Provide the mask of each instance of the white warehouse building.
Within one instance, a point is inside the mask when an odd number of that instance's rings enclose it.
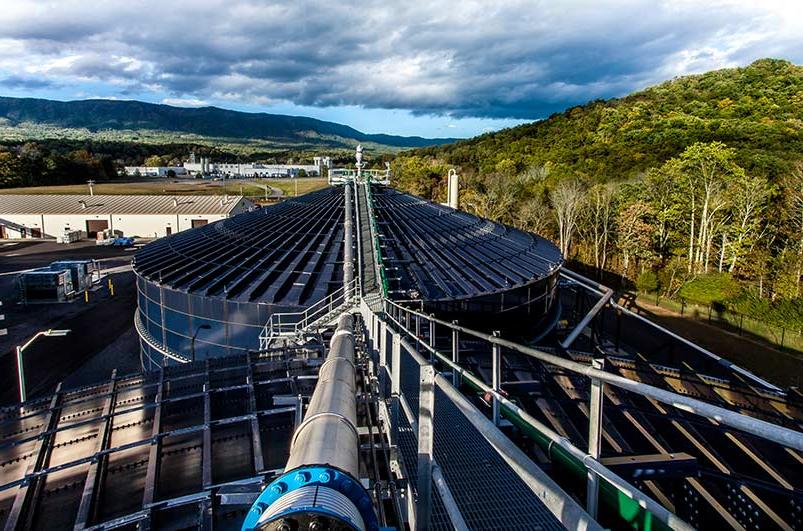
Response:
[[[82,231],[86,237],[95,238],[98,232],[108,230],[118,234],[147,238],[162,237],[238,214],[255,208],[255,204],[241,196],[188,196],[142,195],[0,195],[0,238],[26,238],[55,237],[69,231]]]
[[[144,177],[160,177],[185,176],[189,173],[186,168],[182,166],[161,166],[157,167],[141,166],[125,166],[124,171],[127,176]]]

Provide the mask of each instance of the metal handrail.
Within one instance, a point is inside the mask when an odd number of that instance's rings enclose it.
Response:
[[[373,212],[373,200],[370,181],[365,183],[366,205],[368,209],[369,231],[376,258],[374,262],[374,267],[381,290],[383,298],[388,297],[389,287],[382,257],[380,242]]]
[[[157,339],[153,337],[142,322],[139,309],[136,309],[134,315],[134,326],[140,338],[151,348],[155,350],[164,356],[181,363],[190,363],[191,359],[181,355],[160,344]]]
[[[581,463],[588,469],[604,479],[623,494],[636,502],[643,508],[668,525],[673,529],[681,529],[690,530],[694,528],[669,511],[649,496],[645,494],[626,480],[600,463],[597,459],[573,445],[569,439],[560,435],[530,415],[498,391],[422,340],[391,315],[386,313],[387,318],[398,328],[412,338],[419,346],[428,351],[473,386],[485,393],[492,395],[493,399],[523,421],[539,431]],[[416,348],[405,340],[401,339],[400,343],[402,348],[414,355]],[[426,317],[426,315],[413,312],[417,315]]]
[[[276,313],[271,315],[264,327],[259,337],[261,343],[269,342],[271,338],[281,335],[295,335],[313,326],[331,314],[338,313],[342,307],[350,302],[347,298],[348,293],[354,293],[354,289],[357,285],[357,278],[339,288],[327,296],[300,312]]]
[[[463,327],[402,306],[386,299],[385,304],[400,310],[465,334],[540,360],[578,374],[648,397],[690,413],[696,414],[784,446],[803,451],[803,433],[710,404],[702,401],[606,372],[581,363],[576,362],[495,336]]]

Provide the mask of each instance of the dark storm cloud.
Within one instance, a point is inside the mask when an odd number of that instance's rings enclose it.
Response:
[[[188,99],[327,106],[354,105],[459,117],[538,118],[588,100],[620,95],[675,75],[747,62],[767,54],[801,61],[800,23],[790,22],[783,12],[784,4],[757,6],[732,2],[654,2],[619,0],[608,2],[471,1],[445,0],[418,3],[299,1],[282,4],[220,0],[98,3],[70,0],[51,2],[19,1],[0,15],[0,71],[15,84],[27,80],[61,84],[106,83],[125,93],[156,91]]]
[[[14,76],[10,76],[5,78],[0,79],[0,86],[12,89],[19,89],[32,90],[57,87],[59,85],[48,80],[43,79]]]

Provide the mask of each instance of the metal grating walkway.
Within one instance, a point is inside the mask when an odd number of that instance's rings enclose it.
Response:
[[[438,387],[435,394],[434,431],[434,458],[440,467],[466,523],[470,529],[504,529],[508,530],[565,529],[559,521],[465,416]],[[400,381],[401,389],[413,412],[417,415],[419,404],[419,365],[410,354],[402,350],[400,361],[401,368]],[[417,441],[408,423],[400,425],[399,444],[406,463],[416,463]],[[443,521],[448,528],[448,518],[440,500],[436,495],[438,489],[433,489],[432,527],[436,528]],[[405,434],[405,426],[409,434]]]

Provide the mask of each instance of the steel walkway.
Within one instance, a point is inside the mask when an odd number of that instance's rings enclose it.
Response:
[[[436,389],[434,416],[434,458],[440,468],[466,524],[470,529],[543,530],[566,529],[524,481],[441,389]],[[411,355],[403,351],[401,355],[401,389],[412,411],[419,411],[419,380],[416,376],[420,366]],[[400,415],[399,447],[406,463],[415,463],[417,459],[417,442],[415,433],[404,415]],[[442,501],[433,487],[433,503],[430,524],[431,529],[453,529]]]

